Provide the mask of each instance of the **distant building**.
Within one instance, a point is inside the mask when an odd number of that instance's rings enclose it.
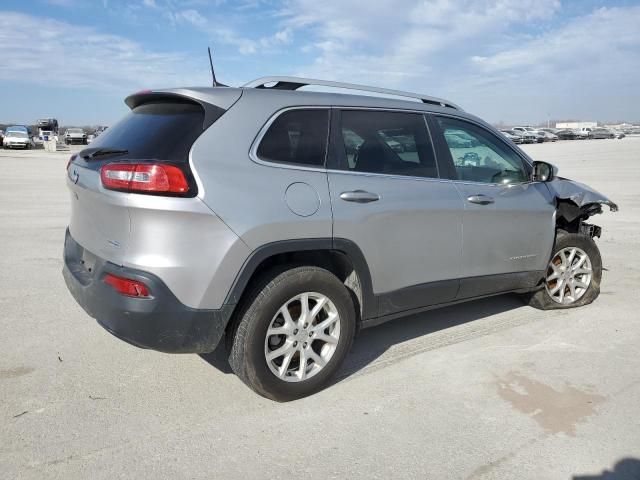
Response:
[[[554,127],[561,129],[575,129],[590,128],[594,128],[598,126],[597,122],[558,122]]]
[[[609,124],[605,125],[605,128],[615,129],[618,130],[622,130],[626,129],[635,128],[635,125],[624,122],[623,123],[617,124]]]

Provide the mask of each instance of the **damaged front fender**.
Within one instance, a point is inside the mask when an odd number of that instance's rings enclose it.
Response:
[[[618,211],[618,206],[604,195],[581,183],[561,177],[557,177],[547,184],[552,194],[554,194],[558,200],[568,200],[575,203],[579,208],[590,204],[596,204],[607,205],[613,213]]]
[[[608,206],[610,211],[614,212],[618,211],[618,206],[608,198],[600,193],[585,185],[562,177],[556,177],[551,181],[546,183],[549,189],[551,194],[555,197],[557,206],[557,221],[560,226],[565,227],[573,226],[576,231],[580,228],[580,222],[585,220],[591,216],[597,214],[602,213],[602,205]]]

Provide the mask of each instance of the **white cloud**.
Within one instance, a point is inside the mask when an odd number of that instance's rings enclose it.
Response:
[[[326,0],[321,3],[311,0],[292,0],[281,13],[285,23],[290,29],[311,31],[320,54],[313,65],[307,66],[306,70],[323,75],[335,76],[347,72],[367,78],[373,72],[382,70],[386,83],[394,83],[403,78],[426,72],[429,58],[449,49],[456,51],[468,48],[480,38],[483,45],[514,24],[548,18],[559,8],[559,0],[466,0],[462,1],[442,0],[429,1],[415,0],[400,2],[393,0],[378,0],[373,8],[363,8],[362,2],[355,0]]]
[[[180,53],[149,51],[136,42],[120,36],[105,34],[93,28],[80,26],[45,18],[7,11],[0,13],[0,45],[12,45],[2,51],[3,66],[0,70],[0,79],[70,88],[80,87],[106,91],[131,91],[143,88],[207,83],[206,63],[195,65],[187,55]]]
[[[493,120],[506,119],[537,121],[550,115],[575,116],[639,117],[633,110],[638,104],[637,84],[640,79],[640,35],[637,29],[640,7],[603,8],[594,11],[586,10],[581,17],[565,17],[560,0],[405,0],[378,0],[366,8],[359,0],[290,0],[280,13],[283,24],[291,29],[296,39],[307,38],[299,49],[313,60],[305,65],[298,65],[296,74],[407,89],[445,97]]]
[[[174,16],[177,22],[185,22],[194,26],[199,27],[205,27],[208,22],[197,10],[190,9],[174,12]]]

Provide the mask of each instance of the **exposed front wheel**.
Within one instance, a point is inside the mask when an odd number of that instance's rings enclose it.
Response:
[[[355,330],[355,312],[353,302],[348,291],[338,278],[328,271],[317,267],[298,267],[267,277],[255,287],[239,313],[239,322],[230,345],[229,362],[234,371],[242,381],[259,394],[277,401],[293,400],[315,393],[323,388],[339,368],[352,343]]]
[[[598,297],[600,290],[600,284],[602,273],[602,266],[601,257],[597,246],[591,237],[583,235],[558,231],[552,257],[545,272],[544,287],[536,292],[528,295],[528,303],[532,306],[543,310],[553,309],[570,308],[589,304]]]

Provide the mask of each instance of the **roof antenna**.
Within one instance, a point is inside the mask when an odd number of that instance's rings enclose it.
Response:
[[[212,77],[212,83],[213,87],[216,87],[220,85],[217,81],[216,78],[212,60],[211,50],[209,46],[208,48],[208,52],[210,64],[211,71]]]

